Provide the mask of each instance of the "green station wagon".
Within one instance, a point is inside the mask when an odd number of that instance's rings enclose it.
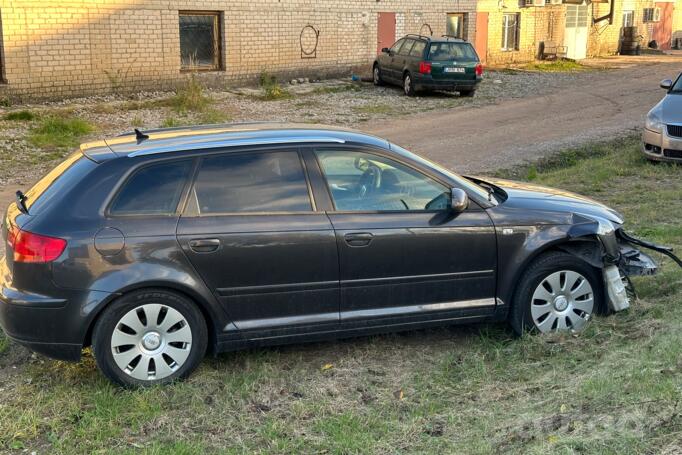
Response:
[[[477,86],[482,80],[483,67],[476,52],[470,43],[461,39],[448,36],[437,38],[410,34],[400,39],[390,48],[384,48],[375,61],[373,67],[373,80],[376,85],[390,83],[403,86],[406,95],[413,96],[419,91],[428,90],[442,90],[457,91],[463,96],[474,96]]]

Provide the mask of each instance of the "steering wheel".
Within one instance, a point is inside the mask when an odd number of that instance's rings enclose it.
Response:
[[[382,171],[381,168],[374,164],[369,164],[368,168],[364,172],[361,177],[358,184],[358,192],[360,198],[363,198],[368,194],[380,188],[381,184]]]

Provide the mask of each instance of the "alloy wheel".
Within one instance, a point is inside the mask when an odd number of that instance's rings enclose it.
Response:
[[[410,75],[406,75],[404,81],[404,90],[405,94],[409,95],[411,92],[411,79]]]
[[[125,314],[116,325],[111,337],[111,349],[115,363],[125,373],[138,380],[148,381],[166,378],[182,367],[190,354],[192,342],[192,332],[187,320],[180,312],[175,309],[165,305],[150,303],[138,307]]]
[[[594,311],[594,293],[591,284],[584,276],[577,272],[569,270],[563,270],[551,274],[543,279],[534,291],[531,302],[531,314],[534,324],[540,332],[561,331],[571,330],[578,331],[584,328]]]
[[[379,85],[381,83],[380,72],[379,67],[377,66],[374,67],[373,76],[373,81],[375,85]]]

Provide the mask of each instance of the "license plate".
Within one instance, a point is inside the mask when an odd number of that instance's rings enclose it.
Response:
[[[455,67],[446,67],[445,69],[444,67],[444,72],[449,73],[463,73],[465,72],[465,68]]]

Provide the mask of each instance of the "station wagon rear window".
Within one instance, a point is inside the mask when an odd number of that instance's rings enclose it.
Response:
[[[441,43],[432,43],[430,47],[429,58],[432,61],[465,61],[469,62],[478,61],[478,58],[472,46],[468,43],[443,42]]]
[[[52,200],[54,196],[61,193],[69,184],[80,180],[81,176],[93,169],[97,165],[84,156],[81,151],[77,151],[68,156],[65,160],[58,165],[37,182],[32,188],[25,193],[26,197],[26,205],[30,215],[36,215]]]
[[[192,165],[192,160],[183,160],[155,164],[144,167],[135,172],[132,177],[128,179],[116,197],[109,212],[114,215],[169,215],[175,213],[184,187],[187,181]]]

